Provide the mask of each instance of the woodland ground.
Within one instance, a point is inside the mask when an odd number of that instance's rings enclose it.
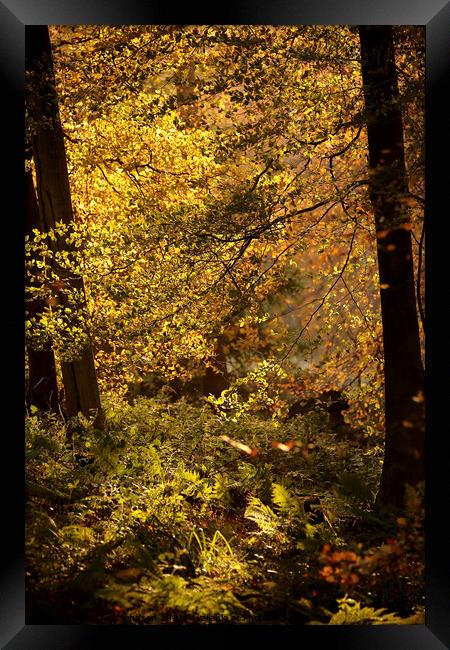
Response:
[[[325,412],[319,408],[283,423],[253,414],[234,419],[214,412],[207,404],[169,403],[163,398],[137,398],[133,406],[115,396],[104,398],[106,432],[97,432],[86,421],[78,423],[71,446],[67,444],[65,422],[56,415],[45,415],[34,409],[27,417],[27,622],[54,624],[366,624],[423,622],[424,601],[422,499],[418,491],[410,491],[406,517],[374,510],[373,503],[381,472],[382,450],[377,441],[361,432],[344,436],[329,429]]]

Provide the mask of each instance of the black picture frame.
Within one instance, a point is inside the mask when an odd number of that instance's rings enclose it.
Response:
[[[448,164],[440,162],[439,152],[447,146],[444,140],[447,125],[445,95],[445,77],[449,64],[450,4],[444,0],[343,0],[250,0],[209,7],[187,3],[182,7],[158,0],[139,3],[135,0],[1,0],[0,5],[0,67],[2,78],[4,120],[2,124],[3,158],[7,166],[2,176],[4,191],[2,199],[4,221],[2,257],[10,256],[4,264],[3,289],[5,332],[3,342],[5,412],[11,417],[8,425],[4,424],[2,473],[5,478],[3,497],[0,645],[7,650],[21,650],[62,648],[66,650],[115,645],[124,649],[154,647],[163,649],[194,644],[199,646],[288,642],[297,646],[325,643],[333,649],[439,650],[450,647],[450,566],[446,526],[449,512],[447,394],[445,380],[448,370],[446,336],[439,336],[439,326],[445,318],[439,308],[447,298],[437,287],[441,277],[446,277],[444,265],[449,254],[439,252],[439,242],[449,242],[447,204]],[[425,25],[427,41],[426,174],[426,252],[428,261],[426,298],[428,331],[426,355],[427,379],[427,412],[426,625],[336,626],[264,626],[126,626],[103,626],[25,625],[24,511],[23,370],[24,347],[23,324],[23,231],[18,225],[23,216],[24,52],[25,26],[36,24],[393,24]]]

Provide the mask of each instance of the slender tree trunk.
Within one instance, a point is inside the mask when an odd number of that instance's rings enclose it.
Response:
[[[381,483],[377,499],[377,504],[403,508],[406,484],[414,485],[424,479],[424,373],[421,358],[418,321],[415,297],[411,229],[406,199],[408,189],[404,155],[403,128],[396,74],[392,30],[391,26],[360,26],[359,31],[361,48],[362,72],[367,120],[370,180],[369,189],[376,225],[383,333],[385,378],[385,452]]]
[[[203,391],[206,396],[210,394],[219,397],[222,391],[229,387],[228,374],[227,375],[226,357],[221,338],[219,337],[216,343],[214,356],[212,360],[213,365],[208,367],[207,366],[203,384]]]
[[[41,349],[27,348],[27,352],[29,372],[26,399],[27,405],[33,405],[44,411],[57,411],[59,406],[58,399],[58,392],[55,360],[53,350],[48,345]],[[42,227],[31,171],[27,170],[25,174],[26,220],[26,232],[30,237],[34,228],[42,231]],[[31,318],[39,314],[44,306],[41,299],[30,299],[26,305],[27,317]]]
[[[59,220],[68,225],[73,222],[73,214],[64,141],[58,106],[49,33],[47,26],[26,26],[27,108],[31,122],[33,155],[36,171],[38,202],[44,229],[47,231],[54,227]],[[79,358],[61,364],[64,388],[66,413],[69,418],[80,412],[87,417],[95,416],[94,425],[98,428],[103,427],[103,417],[101,408],[92,348],[89,343],[80,353]],[[82,277],[68,279],[71,288],[83,293],[84,286]],[[67,249],[67,245],[60,240],[57,244],[59,249]]]

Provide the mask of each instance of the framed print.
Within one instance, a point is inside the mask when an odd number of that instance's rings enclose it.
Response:
[[[448,70],[450,9],[444,0],[428,2],[245,2],[205,8],[134,2],[83,3],[6,0],[0,3],[5,155],[5,247],[5,352],[5,424],[4,550],[1,637],[5,649],[90,647],[117,642],[126,648],[189,643],[277,643],[294,629],[297,643],[324,642],[337,648],[444,648],[449,646],[449,564],[445,530],[448,495],[446,463],[446,344],[438,334],[445,294],[435,287],[446,275],[438,243],[446,244],[445,150],[444,73]],[[22,181],[25,124],[25,186]]]

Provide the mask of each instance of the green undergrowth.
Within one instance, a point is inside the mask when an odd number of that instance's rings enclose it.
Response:
[[[65,424],[58,417],[33,411],[26,420],[27,519],[26,524],[27,586],[27,622],[57,624],[366,624],[423,622],[423,570],[422,495],[411,490],[409,516],[400,518],[374,511],[373,504],[380,473],[380,452],[361,442],[341,440],[327,429],[325,417],[316,413],[283,423],[248,415],[234,422],[214,413],[210,407],[139,398],[133,406],[111,396],[103,401],[107,424],[105,432],[95,431],[83,418],[77,423],[72,443],[67,445]]]

